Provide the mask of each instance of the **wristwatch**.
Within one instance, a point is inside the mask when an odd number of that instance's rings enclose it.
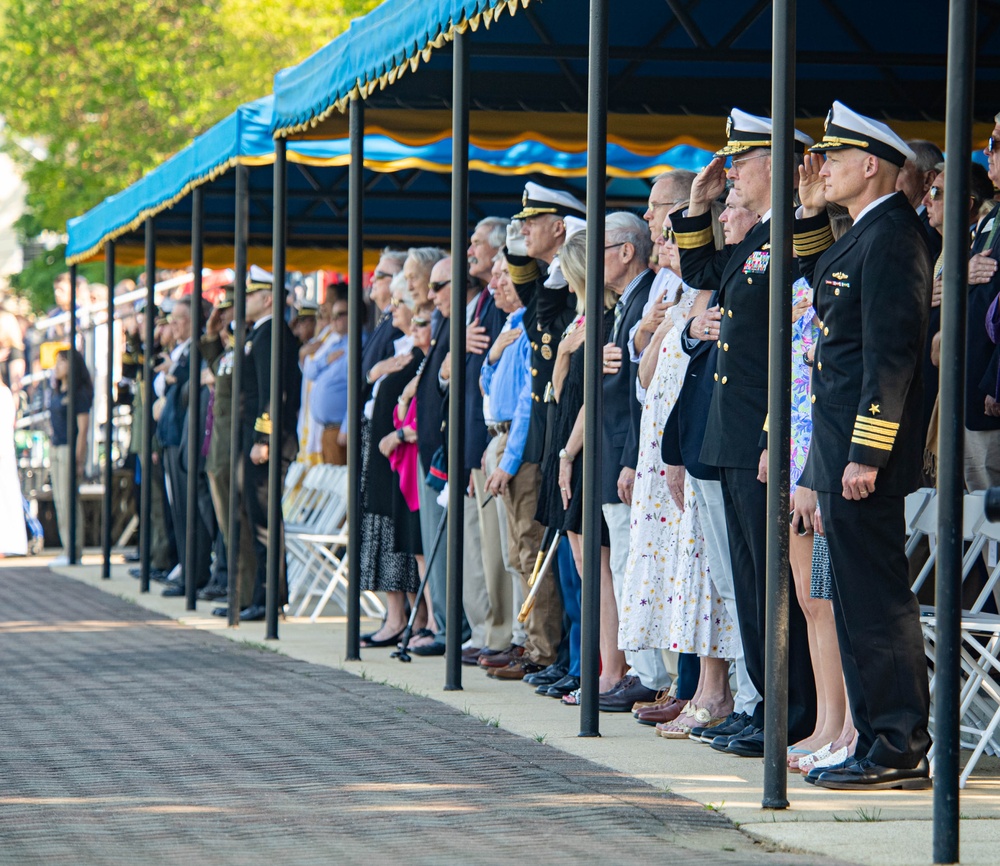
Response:
[[[559,460],[573,461],[572,455],[563,447],[558,453]]]
[[[401,443],[405,441],[405,433],[404,428],[399,428],[396,432],[397,437]]]

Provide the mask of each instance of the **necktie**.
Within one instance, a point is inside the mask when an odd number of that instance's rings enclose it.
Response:
[[[624,305],[623,298],[620,298],[616,304],[614,310],[614,321],[612,337],[612,342],[616,342],[618,337],[621,322],[624,310]]]

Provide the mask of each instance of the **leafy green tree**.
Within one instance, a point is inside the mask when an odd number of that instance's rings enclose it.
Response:
[[[20,154],[28,187],[29,219],[22,225],[63,231],[67,219],[85,212],[107,196],[121,190],[244,102],[270,92],[276,70],[297,62],[344,30],[350,19],[376,6],[376,0],[59,0],[0,0],[0,79],[3,83],[2,114],[14,134],[43,142],[49,156],[37,162]]]

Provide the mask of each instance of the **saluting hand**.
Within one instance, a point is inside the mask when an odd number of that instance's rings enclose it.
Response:
[[[708,211],[712,202],[725,190],[726,176],[725,159],[721,157],[716,157],[704,168],[700,171],[693,182],[690,190],[688,212],[689,216],[696,216]]]
[[[822,212],[825,208],[827,203],[825,195],[825,179],[819,175],[824,163],[824,158],[819,154],[805,154],[803,163],[799,168],[799,196],[806,217],[815,216]]]

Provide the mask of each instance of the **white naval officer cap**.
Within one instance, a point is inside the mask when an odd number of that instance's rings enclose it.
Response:
[[[553,214],[563,217],[574,215],[580,217],[586,217],[586,207],[581,201],[569,193],[544,187],[539,184],[530,181],[526,183],[522,199],[522,210],[511,218],[521,220],[536,216],[547,214]]]
[[[773,124],[770,118],[750,114],[734,107],[728,117],[726,131],[727,145],[715,153],[716,157],[736,155],[755,148],[771,148]],[[799,153],[804,153],[805,148],[813,144],[813,139],[804,133],[796,129],[794,150]]]
[[[562,271],[558,255],[555,255],[549,270],[549,274],[543,284],[547,288],[556,289],[565,287],[568,283]],[[572,216],[566,216],[564,220],[565,224],[565,240],[567,241],[575,234],[586,229],[586,220]]]
[[[257,265],[252,264],[249,270],[246,289],[247,293],[263,290],[271,290],[273,285],[273,275]]]
[[[913,150],[886,124],[860,114],[836,100],[825,121],[823,139],[810,147],[810,151],[819,152],[852,148],[857,148],[902,167],[906,159],[916,160],[916,156]]]

